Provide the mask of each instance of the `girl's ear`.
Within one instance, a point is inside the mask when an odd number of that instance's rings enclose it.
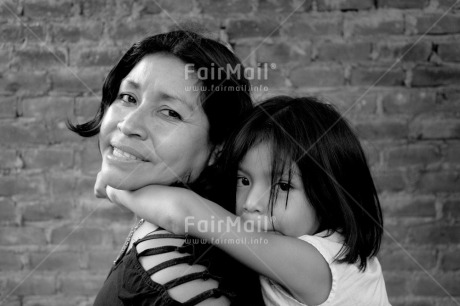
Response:
[[[210,166],[214,164],[219,156],[222,150],[223,145],[221,144],[219,145],[215,145],[212,151],[208,162],[208,166]]]

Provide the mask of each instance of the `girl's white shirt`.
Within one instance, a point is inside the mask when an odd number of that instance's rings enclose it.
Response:
[[[390,305],[387,294],[381,267],[378,259],[374,257],[368,260],[366,271],[361,272],[356,264],[338,263],[333,261],[339,253],[343,245],[343,237],[339,234],[335,232],[328,236],[326,230],[313,236],[309,235],[300,236],[299,239],[304,240],[316,248],[325,259],[329,266],[332,276],[332,287],[327,300],[319,305],[336,306],[334,305],[347,306],[385,306]],[[307,305],[298,301],[287,291],[282,286],[263,276],[260,277],[263,298],[266,305],[303,306]]]

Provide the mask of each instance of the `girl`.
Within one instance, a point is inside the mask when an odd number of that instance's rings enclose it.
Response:
[[[106,192],[111,201],[124,205],[140,216],[176,234],[189,234],[210,242],[261,274],[260,280],[265,304],[271,305],[389,305],[380,264],[375,256],[379,250],[383,228],[381,209],[374,184],[360,143],[346,122],[332,107],[312,98],[293,98],[281,96],[270,99],[255,108],[225,145],[216,164],[224,177],[222,184],[227,187],[229,202],[218,205],[184,188],[160,186],[149,186],[133,192],[115,190],[109,187]],[[235,209],[231,212],[223,208],[231,203]]]

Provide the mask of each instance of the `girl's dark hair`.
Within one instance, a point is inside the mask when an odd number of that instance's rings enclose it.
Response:
[[[344,238],[344,245],[337,260],[339,262],[358,263],[361,270],[365,270],[368,258],[376,255],[380,247],[383,230],[383,223],[380,205],[375,186],[362,148],[358,139],[342,116],[330,105],[324,104],[314,97],[294,98],[279,95],[256,106],[226,143],[217,164],[225,176],[223,183],[234,187],[225,195],[230,200],[225,203],[226,207],[235,206],[237,167],[251,147],[265,141],[271,146],[272,154],[272,183],[279,179],[276,174],[291,170],[293,163],[297,163],[307,198],[314,209],[319,223],[318,233],[325,230],[338,231]],[[270,196],[270,205],[276,198],[277,190],[272,190]]]
[[[68,121],[69,129],[84,137],[90,137],[98,134],[104,114],[107,109],[117,97],[121,82],[137,64],[147,55],[158,53],[165,53],[173,55],[187,64],[192,64],[195,72],[201,68],[208,71],[209,78],[201,80],[201,103],[210,124],[209,133],[209,141],[214,144],[220,144],[226,139],[233,129],[236,121],[243,113],[252,108],[249,90],[249,82],[244,75],[244,68],[239,60],[226,46],[215,40],[204,37],[194,32],[179,30],[147,37],[133,45],[122,57],[109,73],[104,82],[102,92],[102,100],[99,108],[94,118],[86,123],[75,125]],[[220,74],[214,72],[220,67],[224,68]]]

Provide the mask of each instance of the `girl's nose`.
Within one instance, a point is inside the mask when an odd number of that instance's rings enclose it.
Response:
[[[119,123],[118,121],[117,127],[121,132],[127,136],[132,137],[138,138],[141,140],[146,140],[147,136],[147,132],[145,124],[145,111],[139,107],[127,113],[124,117]]]
[[[261,214],[265,213],[266,208],[268,205],[270,190],[265,190],[265,188],[253,188],[248,194],[248,195],[243,208],[246,212]]]

